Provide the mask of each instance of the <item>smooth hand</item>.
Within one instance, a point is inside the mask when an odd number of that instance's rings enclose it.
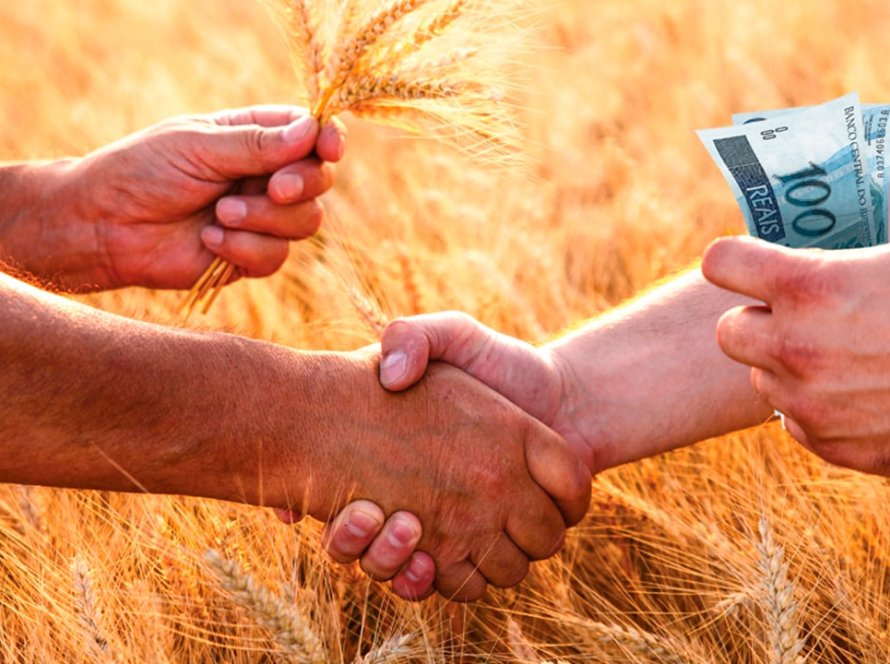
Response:
[[[72,224],[79,224],[85,241],[71,251],[92,252],[91,271],[80,270],[75,283],[65,283],[65,274],[54,271],[53,277],[63,286],[76,290],[96,290],[134,285],[158,288],[190,288],[216,255],[235,264],[237,276],[262,277],[275,272],[286,259],[289,241],[308,237],[317,230],[324,214],[316,198],[332,185],[333,171],[325,162],[338,161],[345,147],[341,126],[332,123],[321,130],[304,109],[281,106],[263,106],[168,120],[112,144],[73,162],[64,175],[65,186],[58,191],[66,200],[58,219],[73,236]]]
[[[755,298],[765,304],[734,309],[723,316],[717,328],[718,343],[728,356],[751,367],[751,382],[759,397],[786,416],[786,430],[804,446],[831,463],[871,473],[890,475],[890,309],[885,298],[890,277],[890,247],[838,251],[792,250],[745,237],[718,240],[707,251],[702,266],[703,275],[717,286]]]
[[[489,387],[565,438],[573,452],[590,470],[594,470],[594,455],[590,444],[578,432],[573,420],[570,404],[576,402],[566,394],[570,376],[556,354],[545,348],[540,349],[486,327],[466,314],[457,311],[417,316],[392,322],[383,335],[380,377],[383,386],[392,391],[405,390],[417,383],[425,374],[430,362],[441,361],[453,365]],[[351,503],[328,528],[327,545],[329,553],[341,563],[359,559],[363,568],[379,578],[392,578],[395,593],[407,598],[427,595],[433,563],[427,555],[413,550],[421,532],[420,522],[411,514],[403,511],[384,521],[382,510],[371,502]]]

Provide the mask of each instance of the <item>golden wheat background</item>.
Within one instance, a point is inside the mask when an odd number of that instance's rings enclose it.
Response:
[[[205,501],[0,486],[0,660],[13,662],[358,661],[545,661],[890,662],[890,494],[886,482],[820,464],[771,425],[606,473],[595,481],[593,509],[557,559],[536,566],[518,590],[492,592],[484,604],[461,608],[436,600],[419,607],[399,602],[351,568],[336,568],[319,551],[317,525],[282,526],[263,510]],[[491,326],[534,342],[604,310],[694,260],[712,238],[744,229],[729,191],[692,130],[725,124],[736,110],[815,103],[855,89],[868,101],[890,100],[890,69],[885,62],[890,5],[876,0],[791,2],[674,0],[541,0],[533,4],[532,53],[518,63],[524,75],[518,102],[531,155],[526,177],[496,172],[427,140],[400,140],[398,132],[352,121],[350,151],[327,203],[330,221],[320,239],[295,247],[285,269],[270,280],[238,284],[224,292],[203,324],[302,348],[351,349],[373,341],[348,295],[356,287],[392,316],[454,308],[468,311]],[[168,116],[249,104],[296,101],[286,43],[259,2],[247,0],[33,0],[0,3],[0,159],[77,155]],[[172,322],[180,295],[132,291],[90,297],[96,305],[140,318]]]

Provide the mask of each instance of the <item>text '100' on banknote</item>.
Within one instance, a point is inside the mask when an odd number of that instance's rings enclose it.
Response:
[[[887,241],[886,205],[889,180],[885,173],[884,150],[890,106],[866,105],[864,114],[857,95],[851,94],[819,106],[734,115],[735,126],[698,131],[699,136],[728,182],[744,215],[749,231],[754,237],[791,247],[815,247],[838,249],[865,247]]]

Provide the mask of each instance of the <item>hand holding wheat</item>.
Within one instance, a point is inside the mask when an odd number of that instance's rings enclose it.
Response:
[[[503,101],[501,55],[509,51],[503,42],[518,35],[504,1],[478,0],[267,0],[287,35],[303,97],[322,127],[335,115],[346,112],[381,123],[443,137],[478,158],[502,160],[516,154],[515,132],[508,105]],[[191,290],[183,305],[189,313],[199,306],[206,313],[221,288],[231,280],[235,267],[218,256]]]
[[[321,131],[303,107],[266,105],[172,118],[156,124],[78,158],[49,161],[38,165],[12,165],[3,170],[8,217],[3,223],[3,259],[47,285],[68,291],[87,292],[136,286],[161,289],[188,289],[207,266],[208,250],[237,264],[241,276],[264,276],[274,273],[286,259],[289,241],[313,235],[322,219],[316,198],[331,186],[333,179],[327,161],[339,160],[344,146],[333,122]],[[300,183],[288,189],[288,178],[300,177]],[[245,206],[234,218],[232,204]],[[214,220],[228,228],[224,233]]]

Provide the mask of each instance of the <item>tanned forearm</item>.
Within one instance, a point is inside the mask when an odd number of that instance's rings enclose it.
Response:
[[[54,486],[195,495],[283,507],[291,500],[299,502],[312,480],[317,488],[333,481],[330,472],[339,472],[336,458],[331,459],[338,436],[331,436],[337,410],[350,406],[350,394],[344,386],[331,402],[328,382],[350,383],[337,375],[346,365],[343,355],[302,353],[229,335],[174,330],[109,315],[33,288],[0,273],[0,424],[0,481]],[[286,457],[288,472],[275,470]],[[367,368],[368,382],[373,385],[373,373]]]
[[[773,411],[756,398],[749,380],[749,369],[727,358],[717,347],[715,329],[720,316],[734,307],[753,303],[744,297],[718,289],[705,281],[696,269],[599,318],[547,347],[565,383],[567,418],[597,452],[596,466],[606,468],[764,422]]]

